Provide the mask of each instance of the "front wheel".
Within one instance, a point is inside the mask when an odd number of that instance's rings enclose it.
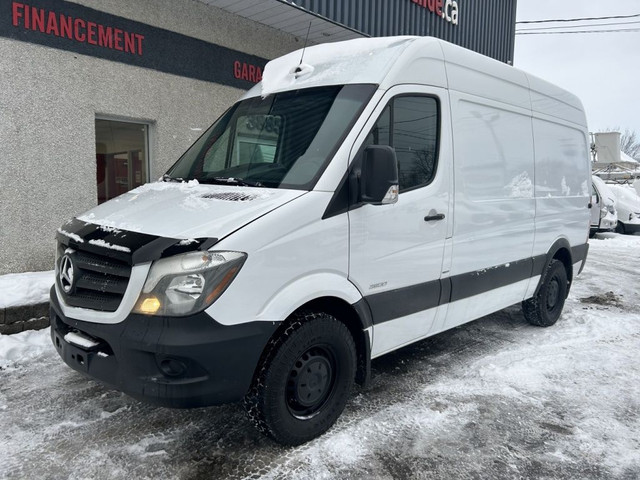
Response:
[[[567,280],[567,273],[563,263],[558,260],[552,260],[544,273],[543,282],[536,295],[530,299],[526,300],[522,303],[522,307],[525,318],[530,324],[545,327],[550,326],[556,323],[561,314],[567,294],[568,285]]]
[[[250,418],[259,430],[283,445],[299,445],[319,436],[333,425],[344,409],[355,378],[356,364],[356,354],[354,341],[347,327],[332,316],[322,312],[306,312],[297,315],[284,331],[271,341],[256,374],[252,385],[244,400],[244,406]]]

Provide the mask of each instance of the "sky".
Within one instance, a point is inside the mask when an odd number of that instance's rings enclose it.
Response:
[[[584,103],[590,132],[595,132],[618,127],[623,131],[628,129],[640,135],[640,31],[635,32],[558,35],[516,35],[514,66],[558,85],[577,95]],[[640,14],[640,0],[517,0],[517,21]],[[574,22],[576,23],[518,25],[518,29],[564,25],[589,24],[598,22]],[[602,23],[619,22],[639,22],[638,18],[602,21]],[[626,27],[613,26],[603,27],[607,29],[626,28],[640,28],[640,23],[636,23]]]

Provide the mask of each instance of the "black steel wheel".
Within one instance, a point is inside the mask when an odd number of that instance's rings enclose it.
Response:
[[[546,327],[555,324],[561,315],[568,289],[567,273],[564,264],[558,260],[552,260],[545,272],[542,283],[536,295],[530,299],[522,302],[523,313],[527,321],[533,325]]]
[[[249,417],[260,431],[284,445],[298,445],[319,436],[333,425],[344,409],[355,378],[356,366],[356,354],[355,343],[347,327],[332,316],[321,312],[303,312],[295,315],[291,322],[270,342],[254,377],[252,385],[244,400],[244,405]]]

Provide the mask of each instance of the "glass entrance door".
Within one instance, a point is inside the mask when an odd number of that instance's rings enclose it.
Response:
[[[96,174],[98,198],[98,205],[147,182],[148,178],[148,124],[96,119]]]

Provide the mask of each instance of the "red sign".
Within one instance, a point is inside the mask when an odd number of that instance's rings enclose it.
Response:
[[[105,48],[141,56],[143,55],[143,47],[144,35],[133,32],[128,32],[116,27],[103,25],[80,18],[76,18],[14,1],[12,5],[12,23],[14,27],[37,31],[50,35],[69,39],[76,42],[94,45]]]
[[[458,18],[459,10],[457,0],[410,0],[414,3],[441,17],[454,25],[458,25]]]
[[[233,68],[235,78],[252,82],[257,83],[262,80],[262,68],[258,66],[244,62],[242,62],[235,60]]]

